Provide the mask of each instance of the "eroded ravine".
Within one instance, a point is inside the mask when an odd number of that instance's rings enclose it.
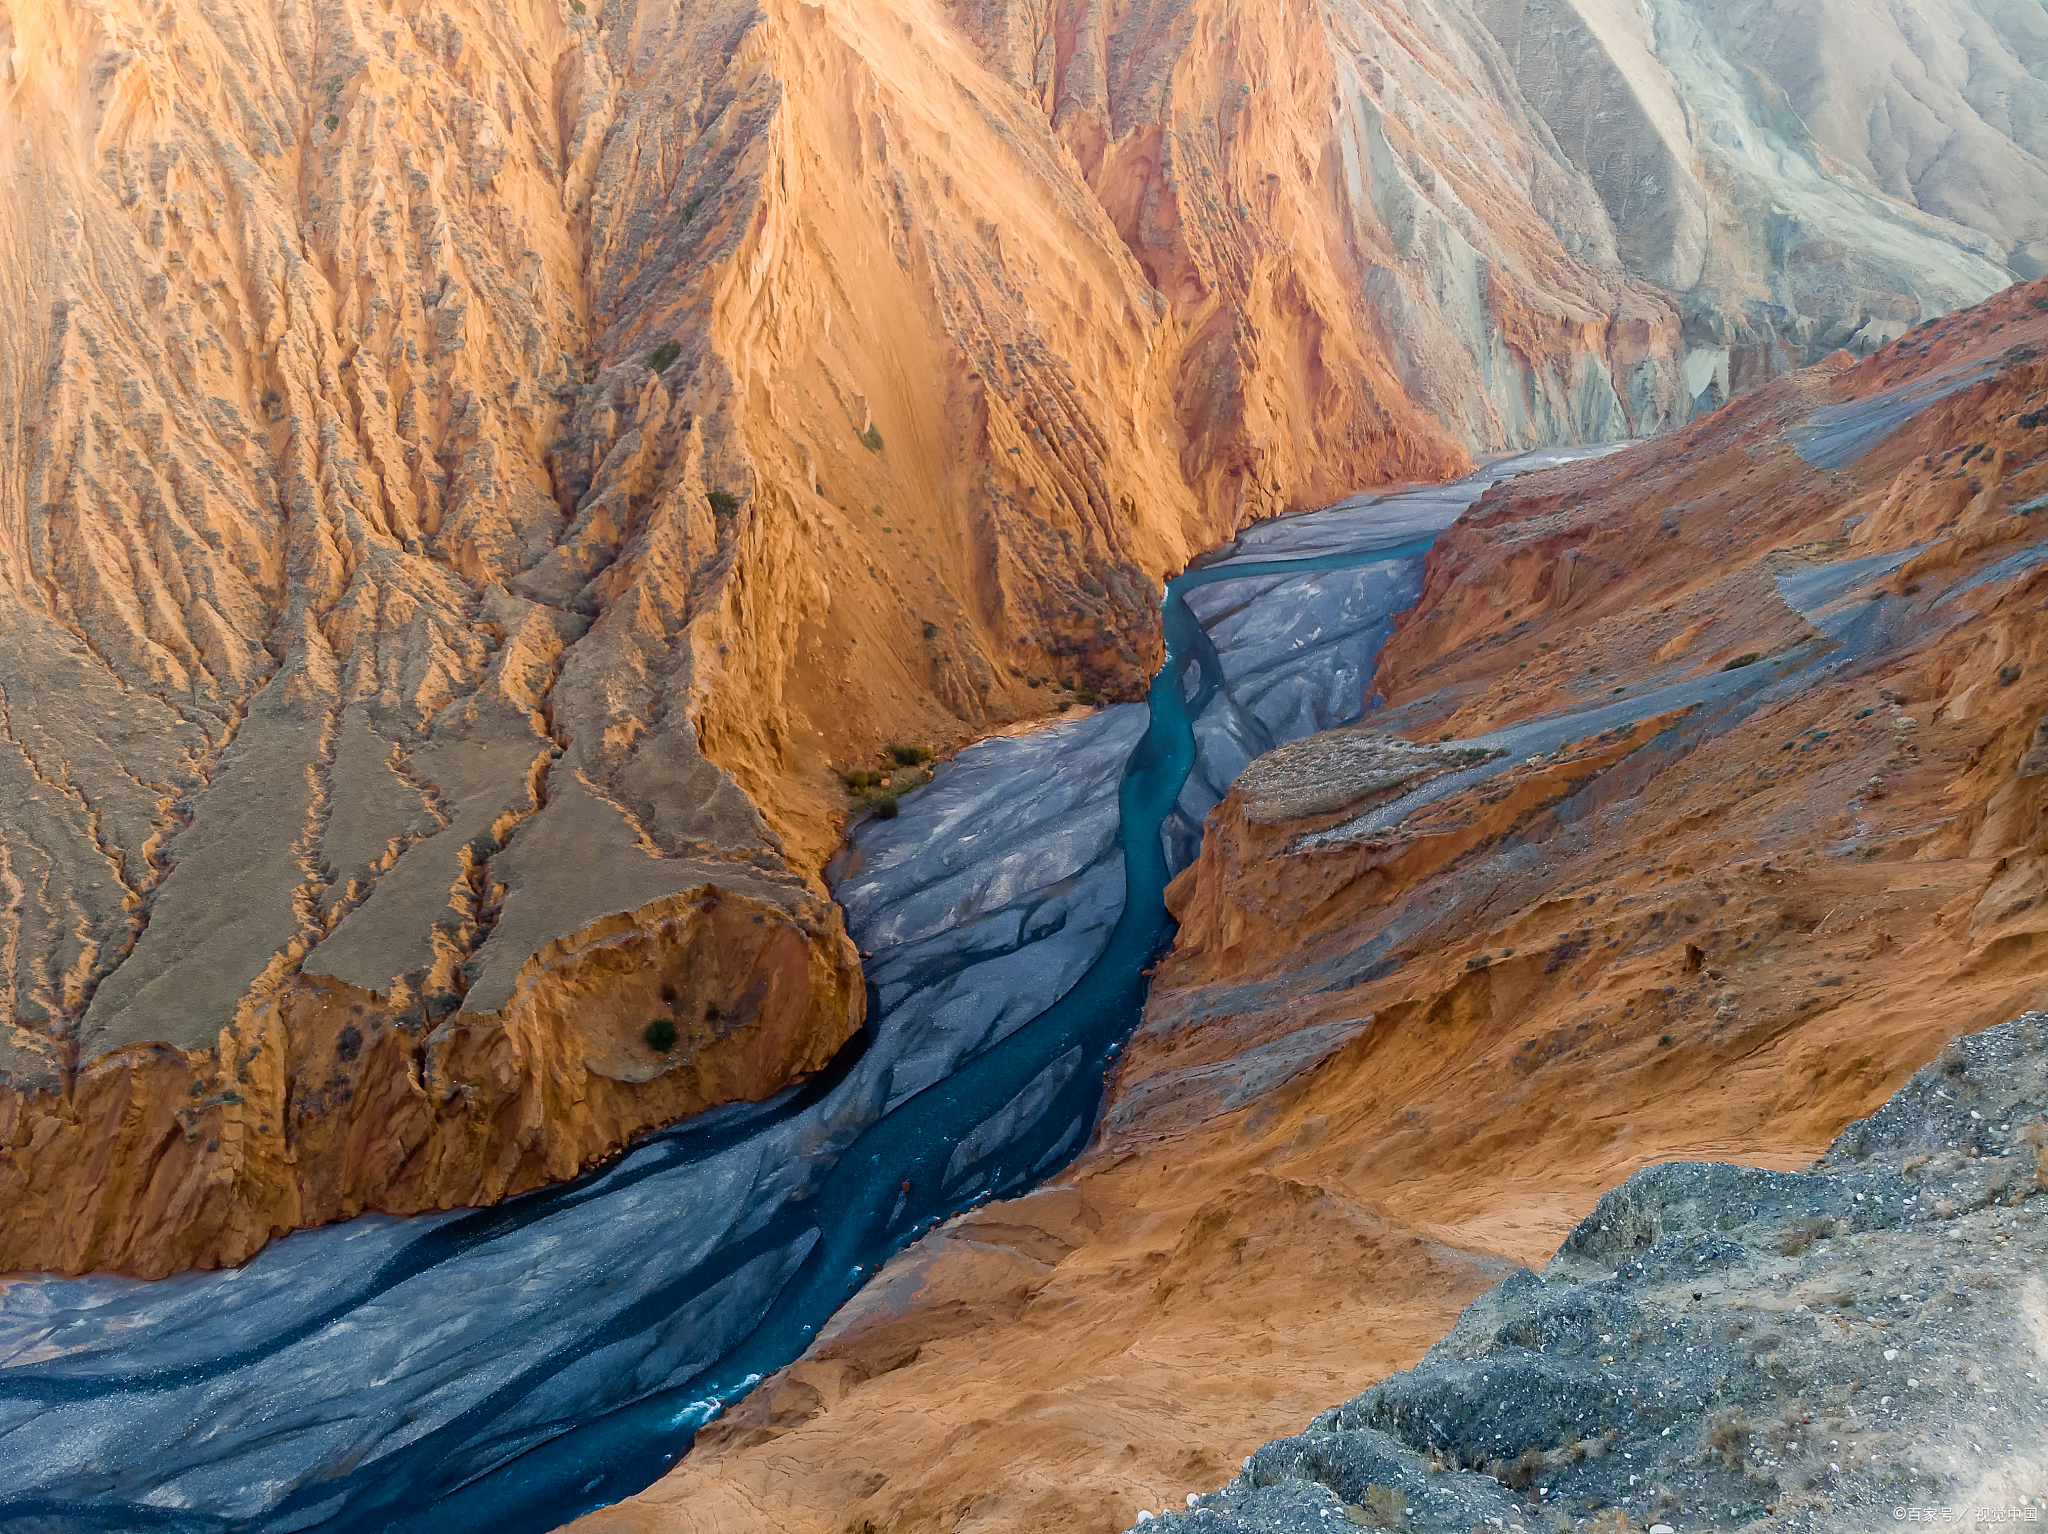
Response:
[[[1172,933],[1161,891],[1192,854],[1188,833],[1258,749],[1359,715],[1372,660],[1395,614],[1415,599],[1428,540],[1510,464],[1452,487],[1354,502],[1254,530],[1234,551],[1173,582],[1164,613],[1169,656],[1144,709],[1129,704],[1033,735],[992,740],[965,751],[893,820],[857,833],[838,889],[877,990],[876,1022],[828,1071],[764,1104],[715,1110],[647,1140],[600,1174],[491,1209],[402,1220],[369,1218],[279,1241],[241,1270],[148,1283],[110,1278],[16,1283],[0,1299],[0,1489],[11,1515],[77,1528],[545,1528],[654,1480],[710,1414],[792,1358],[868,1273],[933,1222],[979,1198],[1021,1190],[1068,1160],[1088,1137],[1107,1067],[1142,1006],[1145,967]]]

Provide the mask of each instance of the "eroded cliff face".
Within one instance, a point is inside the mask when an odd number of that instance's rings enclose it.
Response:
[[[1878,241],[1843,223],[1830,277],[1789,302],[1779,289],[1819,248],[1795,242],[1699,278],[1630,251],[1596,151],[1554,131],[1494,16],[1336,4],[1285,13],[1215,1],[1125,11],[732,3],[178,5],[9,0],[0,9],[0,303],[0,648],[9,1162],[0,1191],[9,1262],[146,1271],[238,1259],[277,1229],[362,1208],[408,1210],[488,1196],[575,1168],[700,1102],[763,1094],[828,1057],[862,1015],[856,959],[816,878],[845,813],[833,774],[893,739],[945,744],[1046,707],[1047,681],[1129,689],[1154,665],[1157,579],[1247,519],[1387,478],[1439,478],[1497,446],[1647,432],[1683,420],[1749,375],[1697,338],[1702,312],[1764,326],[1756,377],[1886,317],[1948,308],[2005,280],[1987,236],[1917,214]],[[676,1049],[620,1050],[651,1018],[590,950],[638,944],[643,965],[691,979],[667,1005]],[[679,900],[745,910],[787,937],[708,965],[703,924],[675,920]],[[1705,207],[1743,223],[1753,183],[1715,173]],[[1832,161],[1798,148],[1825,191]]]
[[[1844,357],[1766,386],[1660,443],[1497,485],[1438,541],[1421,598],[1384,651],[1374,727],[1313,737],[1256,761],[1208,821],[1201,858],[1168,892],[1182,925],[1115,1084],[1096,1143],[1057,1188],[975,1209],[899,1255],[801,1359],[712,1427],[662,1484],[576,1525],[587,1530],[929,1528],[1114,1530],[1228,1477],[1257,1445],[1417,1358],[1506,1263],[1541,1265],[1607,1188],[1672,1157],[1800,1167],[1961,1034],[2043,1003],[2048,584],[2048,283],[2037,282],[1909,335],[1858,365]]]

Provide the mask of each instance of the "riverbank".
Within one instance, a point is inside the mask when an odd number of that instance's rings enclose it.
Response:
[[[645,1139],[600,1173],[488,1209],[307,1231],[276,1243],[241,1270],[149,1284],[102,1278],[17,1284],[0,1298],[1,1490],[10,1510],[85,1528],[170,1526],[539,1530],[644,1487],[676,1461],[700,1426],[806,1350],[842,1304],[905,1244],[976,1201],[1029,1189],[1073,1156],[1094,1123],[1105,1077],[1140,1013],[1148,971],[1171,935],[1162,890],[1193,855],[1200,820],[1247,759],[1282,739],[1358,718],[1375,651],[1418,589],[1426,540],[1485,486],[1481,479],[1265,523],[1172,585],[1163,616],[1171,658],[1148,697],[1038,732],[969,746],[899,802],[898,817],[857,827],[834,877],[872,989],[868,1026],[827,1068],[766,1102],[722,1108]]]
[[[1107,1532],[1226,1481],[1248,1453],[1416,1359],[1502,1271],[1544,1262],[1604,1193],[1646,1165],[1682,1157],[1798,1168],[1959,1033],[2040,1005],[2043,676],[2041,510],[2048,472],[2038,283],[1850,369],[1838,364],[1760,391],[1673,438],[1501,487],[1435,545],[1424,598],[1381,655],[1375,728],[1485,754],[1423,781],[1377,782],[1260,825],[1236,798],[1217,810],[1174,904],[1189,918],[1120,1067],[1100,1141],[1049,1189],[973,1211],[897,1259],[880,1286],[794,1369],[772,1378],[659,1487],[586,1523],[591,1532],[758,1528]],[[1848,462],[1813,463],[1803,452],[1882,415],[1895,433]],[[1915,381],[1976,357],[1997,366],[1949,394]],[[1921,413],[1896,415],[1902,385]]]

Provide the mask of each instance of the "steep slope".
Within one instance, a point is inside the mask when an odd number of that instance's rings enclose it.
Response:
[[[1665,440],[1495,486],[1433,548],[1423,594],[1383,653],[1374,727],[1315,736],[1254,763],[1208,820],[1201,855],[1169,896],[1183,924],[1117,1079],[1096,1143],[1058,1188],[976,1209],[899,1255],[799,1363],[769,1379],[656,1488],[578,1524],[586,1529],[1126,1528],[1136,1513],[1207,1491],[1261,1443],[1415,1359],[1505,1263],[1542,1264],[1605,1192],[1648,1164],[1680,1157],[1798,1168],[1958,1035],[2042,1004],[2044,705],[2048,482],[2048,283],[2036,282],[1906,336],[1859,365],[1842,358],[1769,385]]]
[[[1304,1434],[1263,1446],[1223,1490],[1162,1511],[1163,1530],[1323,1531],[1335,1519],[1434,1534],[1493,1528],[1685,1527],[1862,1531],[1885,1519],[1934,1521],[1961,1508],[2018,1523],[2037,1513],[2045,1403],[2038,1388],[2043,1307],[2041,1195],[2048,1192],[2048,1015],[2032,1013],[1947,1048],[1871,1117],[1850,1126],[1816,1165],[1799,1174],[1679,1161],[1644,1170],[1602,1198],[1539,1276],[1523,1271],[1475,1304],[1419,1366],[1316,1418]]]
[[[1841,249],[1788,238],[1697,273],[1633,253],[1596,148],[1555,134],[1483,14],[1334,4],[1283,13],[1216,0],[1126,11],[860,4],[322,2],[308,8],[9,0],[1,8],[1,545],[8,749],[0,793],[9,1031],[1,1064],[0,1264],[156,1272],[239,1259],[277,1230],[354,1213],[488,1200],[588,1165],[640,1129],[818,1068],[860,1021],[856,958],[816,879],[846,810],[834,775],[893,739],[942,744],[1047,707],[1046,682],[1127,690],[1156,660],[1156,579],[1248,519],[1387,478],[1441,478],[1479,449],[1654,431],[1820,348],[1978,297],[2006,279],[1995,240],[1851,188],[1812,145],[1787,149]],[[1780,192],[1738,169],[1693,171],[1723,224]],[[2023,101],[1994,179],[2033,155]],[[1985,36],[2033,36],[1993,6]]]

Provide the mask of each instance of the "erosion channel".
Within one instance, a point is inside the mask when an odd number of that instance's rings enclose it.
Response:
[[[1455,485],[1353,500],[1258,526],[1168,586],[1163,615],[1168,657],[1146,701],[968,748],[887,820],[860,826],[834,868],[835,889],[869,965],[870,1024],[825,1073],[764,1103],[719,1109],[648,1138],[599,1173],[495,1207],[400,1220],[373,1216],[275,1241],[242,1269],[145,1282],[104,1277],[17,1280],[0,1292],[0,1529],[544,1530],[653,1482],[710,1417],[801,1351],[868,1274],[923,1231],[979,1199],[1017,1192],[1069,1162],[1093,1128],[1107,1068],[1140,1015],[1147,966],[1172,938],[1162,889],[1198,852],[1203,819],[1252,755],[1361,716],[1374,658],[1396,614],[1416,600],[1426,547],[1491,481],[1588,451],[1562,450],[1505,461]]]

